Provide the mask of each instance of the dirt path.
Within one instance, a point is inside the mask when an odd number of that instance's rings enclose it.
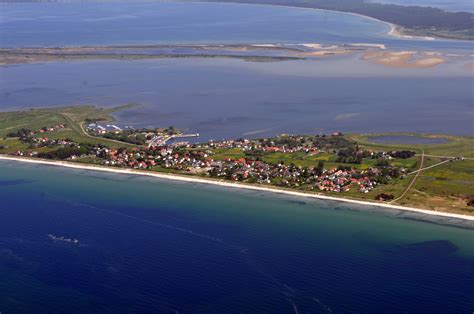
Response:
[[[410,190],[415,183],[420,174],[423,169],[424,162],[425,158],[424,150],[422,148],[422,151],[419,169],[416,172],[416,174],[411,182],[404,191],[399,197],[391,201],[390,203],[393,203],[403,199]]]
[[[416,170],[407,174],[407,175],[411,175],[426,170],[439,166],[446,163],[451,162],[454,160],[452,159],[448,159],[450,160],[445,160],[443,161],[430,166]],[[424,156],[427,157],[427,155]]]

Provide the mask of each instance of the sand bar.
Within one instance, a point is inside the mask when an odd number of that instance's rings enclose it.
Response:
[[[363,60],[386,66],[400,68],[430,68],[444,63],[445,59],[440,56],[433,56],[432,53],[428,54],[417,55],[417,51],[369,51],[364,54],[362,58]]]

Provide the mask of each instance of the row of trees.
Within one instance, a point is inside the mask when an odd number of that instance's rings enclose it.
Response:
[[[42,152],[38,154],[38,157],[48,159],[55,159],[62,160],[67,159],[73,156],[77,156],[88,155],[92,153],[97,146],[92,144],[84,143],[76,146],[66,147],[62,147],[52,151],[48,152]]]

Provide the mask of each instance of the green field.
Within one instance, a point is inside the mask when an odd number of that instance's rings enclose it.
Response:
[[[429,135],[405,133],[393,133],[388,135],[396,135],[419,136],[431,138],[439,138],[446,139],[448,143],[437,144],[389,145],[369,142],[369,137],[374,136],[373,134],[367,135],[350,135],[348,137],[357,142],[364,148],[378,150],[407,149],[414,150],[421,154],[422,150],[426,154],[424,167],[436,164],[446,159],[434,156],[449,156],[453,157],[462,156],[466,158],[464,161],[454,161],[443,164],[433,168],[422,171],[416,182],[404,198],[399,201],[398,204],[425,208],[435,210],[466,213],[474,214],[474,207],[470,207],[466,206],[466,196],[474,194],[474,137],[461,137],[445,135]],[[404,182],[396,182],[391,188],[390,185],[382,187],[380,190],[389,190],[404,184]]]
[[[66,128],[57,131],[38,134],[35,136],[47,137],[53,139],[62,139],[69,138],[79,143],[86,143],[97,144],[101,143],[106,144],[111,147],[134,147],[134,145],[118,142],[111,140],[90,136],[83,129],[83,124],[86,119],[103,119],[103,121],[113,121],[112,113],[121,110],[128,108],[134,105],[125,105],[111,108],[100,108],[93,106],[82,106],[46,109],[34,109],[16,112],[0,112],[0,145],[8,148],[0,149],[0,153],[5,153],[14,151],[20,149],[26,149],[27,145],[23,144],[19,141],[11,138],[5,138],[8,133],[15,132],[22,128],[30,130],[34,130],[59,124],[67,124]]]
[[[357,142],[360,146],[376,150],[409,149],[416,150],[421,153],[422,148],[426,154],[428,155],[445,156],[457,156],[461,155],[467,157],[474,158],[474,137],[468,137],[444,135],[401,133],[391,133],[389,134],[367,134],[359,135],[353,134],[346,136],[350,139]],[[441,144],[429,144],[391,145],[370,142],[368,138],[375,136],[380,136],[382,135],[390,135],[413,136],[419,136],[436,139],[445,139],[449,142]]]

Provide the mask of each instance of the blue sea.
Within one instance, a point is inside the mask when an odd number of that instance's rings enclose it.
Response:
[[[444,225],[457,222],[441,218],[437,223],[422,221],[420,216],[368,207],[357,207],[332,202],[217,187],[208,185],[171,182],[152,178],[77,170],[0,161],[0,308],[3,313],[243,313],[455,313],[470,313],[474,307],[474,229]]]
[[[0,161],[0,313],[449,313],[471,313],[474,308],[474,229],[471,223],[374,208],[199,184],[173,182],[149,178]],[[372,132],[403,131],[472,135],[473,131],[473,78],[463,62],[449,62],[433,69],[394,69],[364,62],[354,56],[307,61],[269,62],[249,62],[241,60],[196,58],[155,60],[57,62],[0,67],[0,111],[56,106],[90,104],[112,106],[132,102],[142,105],[117,114],[118,123],[139,126],[173,126],[202,134],[200,139],[273,136],[282,133]],[[470,52],[473,44],[467,42],[404,40],[387,37],[387,24],[347,14],[266,6],[194,3],[112,4],[0,4],[0,43],[1,47],[210,43],[384,43],[390,48]]]

